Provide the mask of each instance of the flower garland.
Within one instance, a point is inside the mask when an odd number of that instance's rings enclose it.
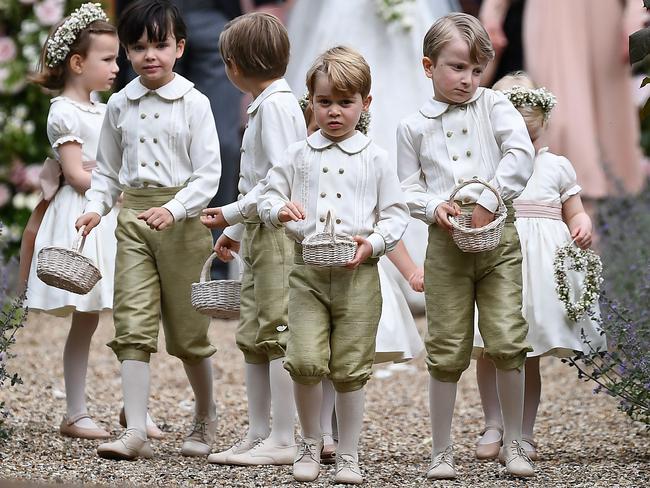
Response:
[[[550,115],[551,110],[557,103],[556,97],[549,91],[543,87],[536,89],[530,89],[517,85],[516,85],[509,89],[502,91],[515,107],[526,106],[539,107],[542,109],[544,116],[544,121],[547,121]]]
[[[406,14],[406,4],[414,2],[416,0],[375,0],[375,2],[379,16],[388,24],[392,22],[399,22],[404,31],[409,31],[412,27],[412,21]]]
[[[370,112],[366,111],[362,111],[359,121],[355,128],[357,130],[367,136],[369,128],[371,119]],[[299,104],[303,112],[305,111],[309,104],[309,95],[307,92],[303,97],[299,99]]]
[[[591,250],[585,250],[577,248],[571,243],[557,249],[554,260],[554,274],[557,294],[559,299],[564,305],[569,319],[577,323],[585,315],[600,296],[600,286],[602,282],[602,264],[599,256]],[[567,275],[568,269],[586,273],[581,290],[581,295],[576,303],[570,302],[573,294]]]

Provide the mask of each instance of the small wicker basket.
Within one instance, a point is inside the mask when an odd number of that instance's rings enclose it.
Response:
[[[472,213],[464,213],[457,216],[450,216],[449,220],[452,226],[452,237],[457,246],[464,252],[475,253],[489,251],[495,249],[498,245],[501,239],[502,232],[507,214],[506,208],[502,198],[498,191],[487,182],[477,177],[474,177],[458,185],[454,190],[450,196],[450,202],[453,202],[455,195],[463,188],[471,184],[480,184],[485,186],[497,196],[498,205],[494,220],[487,225],[479,228],[471,228]]]
[[[37,258],[37,277],[48,285],[77,294],[84,295],[90,292],[95,285],[102,277],[100,272],[91,259],[81,254],[85,243],[83,232],[86,226],[82,226],[78,232],[71,249],[49,246],[41,249]]]
[[[357,243],[348,235],[335,233],[335,220],[333,211],[329,210],[326,217],[324,232],[312,234],[304,239],[302,243],[303,249],[303,260],[305,264],[322,267],[340,267],[344,266],[353,259],[356,252]]]
[[[239,319],[240,309],[241,278],[242,278],[244,266],[242,261],[238,254],[232,253],[239,266],[239,280],[208,280],[209,275],[212,263],[217,256],[216,253],[212,253],[203,266],[200,277],[200,282],[191,284],[191,302],[193,307],[202,314],[211,316],[215,318],[228,319]]]

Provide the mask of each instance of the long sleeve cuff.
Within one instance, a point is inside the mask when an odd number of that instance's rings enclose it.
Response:
[[[182,203],[174,198],[165,204],[164,203],[163,207],[170,211],[176,222],[186,219],[187,214],[186,210]]]
[[[476,203],[481,206],[494,213],[495,213],[498,207],[498,200],[496,196],[491,190],[485,189],[480,196]]]
[[[437,208],[440,204],[445,203],[445,200],[436,198],[431,200],[426,204],[425,211],[425,216],[429,224],[432,224],[436,222],[435,214]]]
[[[239,223],[244,221],[244,215],[242,214],[237,201],[227,205],[222,206],[222,211],[224,219],[232,226]]]
[[[385,242],[383,236],[376,232],[372,234],[366,239],[370,242],[373,250],[372,253],[372,257],[378,257],[384,254],[386,249]]]
[[[270,222],[275,228],[279,228],[283,226],[283,224],[279,219],[279,213],[285,205],[284,203],[279,203],[272,207],[269,213]]]
[[[83,213],[87,213],[91,212],[96,213],[102,217],[106,215],[107,213],[105,209],[105,205],[101,202],[97,201],[89,201],[86,205]]]
[[[245,228],[244,223],[240,223],[227,227],[222,233],[234,241],[241,242]]]

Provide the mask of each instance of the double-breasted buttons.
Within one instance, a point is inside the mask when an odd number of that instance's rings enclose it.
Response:
[[[153,138],[153,143],[157,144],[158,143],[158,139],[157,138]]]
[[[145,113],[141,113],[140,116],[141,119],[145,119],[147,115]]]
[[[240,150],[240,154],[246,153],[245,152],[245,151],[244,147],[241,147]]]
[[[463,128],[462,131],[463,134],[467,134],[468,133],[468,129],[467,128]]]
[[[469,157],[471,157],[472,154],[470,150],[467,150],[466,152],[466,156]]]
[[[321,192],[320,195],[321,198],[325,198],[326,197],[326,193],[325,192]]]
[[[340,173],[338,174],[344,174],[344,168],[339,168],[338,172]]]
[[[342,197],[341,193],[337,193],[337,198],[341,198]]]
[[[142,167],[145,167],[146,165],[146,163],[144,162],[142,162],[140,163]]]
[[[320,217],[320,222],[325,222],[325,218],[324,217]]]
[[[154,116],[157,120],[160,116],[160,115],[159,113],[155,113]]]
[[[322,171],[324,172],[322,173],[327,173],[329,171],[328,167],[323,167]]]
[[[341,219],[336,219],[336,222],[337,224],[341,224],[342,220],[341,222]]]
[[[146,137],[140,137],[140,139],[139,139],[141,143],[144,143],[146,139],[144,138]]]
[[[446,134],[447,137],[450,138],[452,137],[453,133],[452,131],[448,131]]]
[[[452,158],[453,161],[457,161],[458,160],[458,156],[457,155],[453,155]]]
[[[160,162],[159,161],[155,161],[154,165],[157,167],[160,166]]]

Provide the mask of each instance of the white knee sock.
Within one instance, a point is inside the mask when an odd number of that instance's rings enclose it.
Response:
[[[525,368],[525,385],[524,404],[522,430],[522,436],[530,439],[534,439],[534,428],[541,395],[541,381],[539,365],[540,357],[526,359]]]
[[[124,400],[125,415],[127,423],[127,427],[137,429],[144,438],[146,438],[146,421],[150,384],[150,368],[149,363],[133,360],[124,360],[121,365],[122,385]]]
[[[333,433],[333,421],[336,393],[331,380],[324,378],[322,382],[323,397],[321,411],[321,416],[320,421],[324,444],[334,444]]]
[[[451,445],[451,427],[455,403],[457,388],[457,383],[453,382],[442,382],[430,376],[429,385],[429,401],[431,422],[432,438],[432,457],[444,451],[447,447]]]
[[[87,412],[85,397],[85,387],[90,343],[98,324],[99,314],[74,312],[72,318],[71,325],[64,349],[63,358],[64,382],[65,382],[67,415],[70,418]],[[83,428],[97,428],[96,424],[89,418],[79,420],[76,425]]]
[[[523,414],[524,392],[524,380],[525,376],[523,371],[514,370],[497,370],[496,374],[497,382],[497,389],[502,410],[502,416],[504,424],[504,446],[510,445],[513,440],[520,442],[521,438]]]
[[[358,390],[350,392],[336,392],[336,408],[339,431],[339,443],[337,449],[337,454],[346,454],[351,456],[358,461],[358,449],[359,439],[363,423],[363,418],[365,402],[365,390],[362,388]]]
[[[485,419],[485,425],[496,426],[502,427],[503,423],[501,413],[501,407],[497,393],[496,378],[496,369],[493,362],[488,359],[481,358],[476,361],[476,370],[477,382]],[[489,429],[483,436],[479,442],[484,444],[496,442],[500,440],[500,436],[498,432]]]
[[[278,358],[269,363],[272,417],[271,431],[269,439],[273,445],[286,446],[295,444],[295,437],[294,435],[296,416],[295,404],[293,392],[293,382],[288,372],[284,367],[283,362],[284,358]]]
[[[195,364],[191,364],[183,363],[186,374],[193,391],[195,399],[195,413],[197,417],[206,417],[212,420],[216,419],[216,404],[214,400],[213,389],[213,377],[212,364],[210,358],[205,358]]]
[[[320,417],[323,397],[321,384],[311,385],[304,385],[294,382],[294,394],[296,406],[301,425],[302,435],[305,438],[320,440],[321,436]]]
[[[248,403],[248,412],[249,428],[246,437],[251,441],[259,438],[264,439],[268,437],[269,433],[269,420],[271,404],[271,397],[269,363],[253,364],[245,363],[246,388]]]

